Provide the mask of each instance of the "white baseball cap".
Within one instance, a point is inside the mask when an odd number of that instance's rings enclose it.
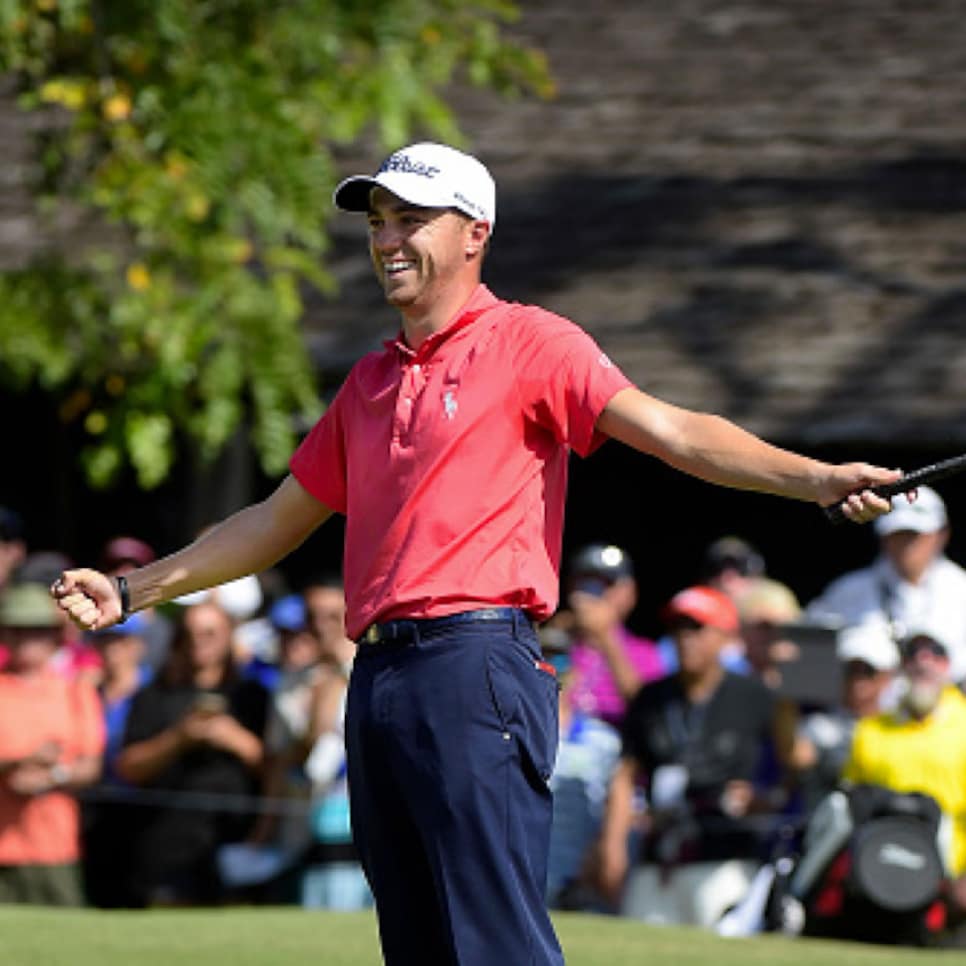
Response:
[[[894,499],[892,511],[877,518],[874,525],[876,532],[880,537],[901,531],[912,531],[918,533],[934,533],[946,527],[948,520],[945,504],[940,496],[932,489],[926,486],[919,486],[915,500],[910,502],[906,495],[899,495]]]
[[[869,619],[860,624],[843,628],[839,633],[836,650],[838,659],[844,663],[851,661],[862,661],[879,671],[895,670],[899,665],[900,661],[898,649],[885,622],[879,620]]]
[[[496,197],[495,182],[486,167],[476,158],[446,145],[430,142],[422,142],[399,149],[388,157],[374,176],[358,175],[345,179],[336,188],[333,198],[335,205],[346,211],[365,212],[369,210],[369,201],[372,188],[379,186],[408,202],[421,207],[455,208],[476,219],[488,221],[492,232],[496,215]]]

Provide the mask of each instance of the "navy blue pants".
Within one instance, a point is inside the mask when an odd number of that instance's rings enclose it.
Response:
[[[350,796],[355,843],[375,898],[384,959],[388,966],[558,966],[564,961],[545,905],[545,893],[552,801],[547,782],[555,758],[558,735],[558,686],[554,677],[539,667],[540,653],[535,631],[521,612],[500,608],[498,620],[466,621],[467,615],[423,621],[396,621],[384,626],[391,640],[360,644],[349,687],[346,727]]]

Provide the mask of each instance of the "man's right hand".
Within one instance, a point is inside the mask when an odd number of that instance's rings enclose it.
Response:
[[[91,569],[66,570],[51,588],[51,593],[58,605],[81,630],[97,630],[111,625],[119,621],[122,615],[122,607],[117,585],[113,579],[98,571]]]

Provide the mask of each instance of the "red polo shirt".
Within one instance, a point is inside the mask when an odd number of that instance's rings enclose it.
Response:
[[[413,351],[399,339],[358,361],[328,409],[291,458],[290,470],[303,487],[329,508],[346,515],[344,572],[349,636],[357,638],[370,623],[400,617],[433,617],[485,606],[516,606],[543,620],[556,609],[569,449],[586,456],[606,438],[595,430],[595,422],[611,397],[631,384],[580,327],[537,307],[499,301],[482,284],[451,323]]]

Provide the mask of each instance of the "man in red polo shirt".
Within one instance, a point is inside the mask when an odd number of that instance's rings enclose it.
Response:
[[[389,964],[558,965],[563,959],[543,902],[551,808],[547,781],[557,745],[557,684],[540,654],[534,626],[556,608],[568,453],[588,454],[610,436],[711,482],[827,504],[848,497],[847,517],[865,523],[890,507],[866,488],[896,478],[895,472],[863,464],[829,465],[776,448],[718,417],[677,409],[635,389],[580,327],[539,308],[501,301],[480,283],[482,262],[495,225],[495,185],[479,160],[443,145],[422,143],[392,153],[375,175],[349,178],[335,192],[338,207],[368,214],[371,255],[377,278],[403,321],[399,336],[355,365],[333,403],[293,456],[290,474],[269,498],[240,511],[180,551],[113,581],[91,569],[68,570],[52,590],[63,608],[83,627],[102,627],[135,610],[264,569],[296,547],[334,512],[346,515],[345,570],[348,633],[361,642],[350,685],[346,731],[355,840],[376,898],[384,957]]]

